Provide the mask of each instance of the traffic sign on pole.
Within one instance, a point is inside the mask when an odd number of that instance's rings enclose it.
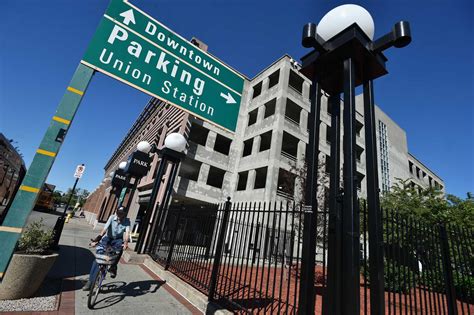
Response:
[[[203,51],[142,11],[128,2],[121,0],[112,0],[81,62],[90,67],[144,92],[176,106],[201,118],[231,131],[235,131],[244,82],[243,76],[220,61],[209,53]]]
[[[82,164],[77,166],[74,174],[74,177],[80,179],[82,176],[85,170],[85,168],[84,164]]]

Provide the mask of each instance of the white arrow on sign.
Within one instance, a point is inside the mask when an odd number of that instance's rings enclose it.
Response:
[[[124,17],[124,21],[122,22],[126,25],[129,25],[130,22],[132,22],[132,24],[136,24],[134,16],[133,11],[134,10],[130,9],[120,14],[120,16]]]
[[[226,104],[235,104],[236,102],[236,101],[228,91],[227,94],[225,94],[221,92],[220,95],[222,97],[225,99],[226,99]]]

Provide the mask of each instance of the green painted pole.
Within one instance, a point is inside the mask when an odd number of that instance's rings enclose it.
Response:
[[[65,136],[72,122],[83,96],[94,73],[93,69],[82,64],[79,64],[72,78],[44,136],[38,149],[7,214],[0,228],[0,279],[2,279],[13,253],[26,221],[34,206],[39,193],[48,175],[58,153]]]

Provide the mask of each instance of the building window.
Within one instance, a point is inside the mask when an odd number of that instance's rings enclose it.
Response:
[[[261,152],[270,149],[271,145],[272,133],[271,129],[270,131],[264,133],[260,135],[261,138],[259,152]]]
[[[273,115],[274,115],[276,106],[276,98],[275,98],[271,100],[264,105],[265,106],[265,110],[264,119]]]
[[[378,128],[379,138],[380,163],[381,167],[381,174],[382,192],[388,192],[390,189],[390,183],[389,162],[388,143],[387,126],[383,122],[379,120]],[[410,167],[411,170],[411,164]]]
[[[357,189],[360,190],[361,190],[362,186],[362,182],[365,176],[362,174],[358,172],[356,174],[356,181]]]
[[[244,157],[252,154],[253,140],[253,138],[252,138],[245,141],[244,142],[243,154],[242,156]]]
[[[327,103],[327,111],[328,115],[332,115],[333,111],[333,103],[328,100]]]
[[[207,139],[209,131],[208,129],[200,125],[194,124],[192,124],[191,129],[189,135],[189,141],[205,146],[206,144]]]
[[[248,126],[250,126],[256,123],[257,119],[258,111],[258,109],[256,109],[254,110],[250,112],[249,111],[248,118]]]
[[[329,145],[331,145],[331,133],[332,131],[330,126],[325,125],[326,127],[326,143]]]
[[[293,199],[294,194],[295,182],[296,175],[290,172],[280,168],[278,177],[277,194],[286,197]]]
[[[261,94],[262,90],[262,82],[260,82],[254,86],[253,89],[253,94],[252,98],[255,98]]]
[[[254,189],[256,189],[265,188],[266,182],[267,171],[267,167],[263,167],[255,170],[256,172],[254,185]]]
[[[281,154],[291,160],[296,161],[297,157],[299,139],[284,131],[283,133],[282,144]]]
[[[299,125],[300,121],[300,115],[302,108],[299,106],[294,102],[288,98],[287,99],[285,113],[285,118],[291,122],[295,124]]]
[[[181,164],[179,174],[180,177],[188,179],[193,181],[197,181],[202,163],[193,159],[186,157]]]
[[[269,87],[267,88],[270,88],[278,84],[279,80],[279,78],[280,70],[278,70],[269,76]]]
[[[237,191],[241,191],[246,189],[247,182],[248,178],[248,171],[243,171],[245,172],[239,172],[238,174],[238,178]]]
[[[210,166],[206,184],[217,188],[222,188],[224,176],[225,174],[225,170],[220,169],[213,166]]]
[[[362,148],[358,145],[356,145],[356,159],[357,163],[361,163],[361,157],[363,152],[363,148]]]
[[[290,70],[289,81],[289,86],[295,90],[300,94],[302,94],[304,79],[297,74],[297,73],[292,70]]]
[[[230,150],[230,145],[231,147],[232,140],[226,137],[219,134],[217,134],[215,143],[214,147],[214,151],[220,152],[221,153],[225,155],[228,155]]]
[[[361,136],[361,132],[363,127],[363,124],[361,122],[357,121],[356,122],[356,133],[357,137],[360,137]]]
[[[329,155],[325,155],[325,159],[324,164],[325,162],[324,168],[325,166],[325,172],[328,174],[332,173],[331,172],[331,159]]]

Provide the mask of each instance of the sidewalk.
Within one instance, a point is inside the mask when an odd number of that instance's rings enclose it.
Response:
[[[49,312],[41,312],[41,314],[165,314],[203,314],[201,312],[142,264],[130,264],[121,259],[118,268],[118,275],[114,280],[109,277],[105,280],[106,292],[100,294],[94,310],[88,310],[87,305],[87,296],[88,292],[82,291],[82,287],[88,277],[91,264],[94,258],[93,252],[88,247],[89,240],[98,234],[98,230],[93,231],[83,218],[75,218],[65,225],[60,242],[60,255],[47,277],[63,279],[59,307],[59,311]],[[28,314],[24,312],[13,312],[9,314]]]

